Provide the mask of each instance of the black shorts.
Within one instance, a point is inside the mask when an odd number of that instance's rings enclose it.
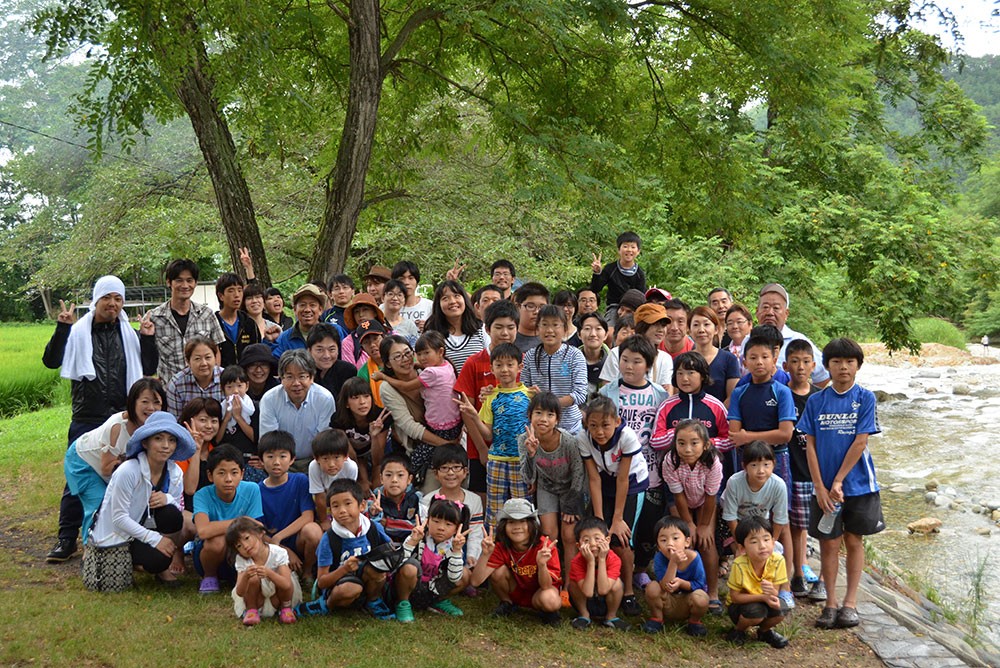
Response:
[[[634,535],[636,528],[636,519],[641,511],[644,501],[645,491],[640,493],[627,496],[623,512],[623,520],[630,528]],[[615,498],[604,496],[603,501],[604,519],[610,529],[611,519],[614,515],[615,502]],[[610,542],[611,547],[624,547],[616,535],[612,535]],[[631,545],[625,547],[631,548]]]
[[[486,481],[486,466],[477,458],[470,458],[469,467],[469,478],[468,487],[469,491],[485,494],[487,490]]]
[[[845,497],[840,514],[835,521],[834,527],[829,534],[823,534],[819,532],[818,525],[824,513],[820,508],[816,496],[810,500],[809,536],[822,540],[828,540],[841,537],[845,532],[861,536],[876,534],[884,530],[885,526],[879,493],[876,492],[859,496]]]
[[[728,607],[728,615],[734,624],[738,624],[739,620],[741,616],[747,619],[763,619],[783,616],[780,608],[773,608],[762,602],[756,602],[744,604],[730,604]]]

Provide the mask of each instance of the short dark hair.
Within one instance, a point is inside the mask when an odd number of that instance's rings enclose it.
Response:
[[[483,294],[487,292],[495,292],[503,297],[502,289],[492,284],[488,284],[478,289],[471,295],[470,299],[473,304],[478,304]]]
[[[245,284],[242,278],[237,274],[230,272],[225,272],[220,275],[215,284],[215,290],[217,297],[221,296],[227,288],[235,286],[245,287]]]
[[[830,363],[834,359],[853,359],[857,360],[859,368],[863,363],[864,359],[864,352],[860,345],[855,341],[849,338],[836,338],[827,343],[822,352],[823,360],[823,365],[828,368]]]
[[[344,493],[348,493],[360,504],[363,500],[363,494],[361,486],[354,480],[346,478],[341,478],[333,481],[326,490],[327,502],[327,506],[333,496]]]
[[[519,311],[516,305],[511,301],[506,299],[502,299],[489,305],[484,312],[484,320],[487,331],[495,321],[501,318],[511,318],[516,325],[519,321]]]
[[[592,292],[595,296],[597,300],[598,305],[600,305],[601,296],[599,292],[595,291],[588,285],[579,288],[576,292],[578,300],[581,294],[581,293],[585,291]]]
[[[490,353],[490,361],[492,363],[500,359],[509,358],[515,359],[519,364],[523,359],[523,355],[519,348],[514,344],[510,343],[502,343],[495,346]]]
[[[347,456],[349,453],[349,442],[346,433],[340,429],[328,428],[317,433],[312,440],[311,447],[314,459],[326,455],[340,455]]]
[[[211,417],[221,420],[223,412],[220,401],[210,397],[196,397],[187,401],[181,409],[177,419],[180,424],[188,422],[197,415],[202,412],[206,413]]]
[[[629,242],[634,243],[641,249],[641,239],[639,235],[632,231],[625,231],[618,235],[616,239],[616,247],[619,248],[624,244]]]
[[[721,287],[715,287],[708,293],[707,300],[710,301],[713,294],[720,292],[724,292],[732,300],[732,294],[728,289]]]
[[[328,338],[334,339],[339,347],[342,343],[340,334],[336,327],[328,323],[317,323],[309,332],[306,338],[306,349],[310,348]]]
[[[414,352],[420,352],[426,350],[446,350],[447,346],[445,336],[438,330],[425,328],[425,330],[417,339],[414,345]]]
[[[275,296],[281,297],[284,302],[284,297],[279,289],[274,287],[268,287],[264,292],[265,298],[269,298]]]
[[[563,307],[571,304],[574,310],[578,309],[579,303],[577,295],[573,291],[567,290],[561,290],[556,293],[552,299],[552,303],[558,306]]]
[[[762,440],[754,440],[743,447],[743,452],[742,456],[744,469],[750,463],[760,461],[776,461],[775,453],[771,445]]]
[[[402,465],[408,473],[412,473],[412,463],[409,457],[403,452],[392,452],[384,457],[381,464],[383,469],[387,464],[396,463]],[[435,451],[440,448],[436,448]]]
[[[583,532],[585,531],[597,529],[601,531],[603,536],[608,537],[610,534],[607,524],[603,519],[591,516],[584,518],[575,524],[574,529],[574,539],[578,542]]]
[[[519,305],[523,304],[525,300],[531,297],[542,297],[548,300],[549,296],[549,291],[545,286],[537,282],[526,282],[519,287],[513,294],[513,299],[515,303]]]
[[[126,401],[126,412],[128,417],[133,423],[138,424],[139,420],[136,409],[137,403],[142,393],[148,390],[159,396],[161,403],[160,411],[168,411],[166,392],[162,383],[159,379],[147,377],[143,377],[136,380],[129,390]]]
[[[244,467],[244,454],[235,446],[227,443],[223,443],[212,449],[207,458],[206,465],[208,471],[213,472],[222,462],[233,462],[237,464],[242,471]]]
[[[189,271],[196,282],[199,278],[200,272],[198,265],[193,260],[187,259],[175,259],[168,264],[165,269],[165,278],[168,283],[176,279],[185,271]]]
[[[781,331],[774,326],[769,324],[761,324],[752,328],[749,334],[747,346],[749,341],[756,338],[760,339],[762,338],[769,342],[772,348],[780,349],[785,341]],[[745,345],[744,350],[747,350]]]
[[[678,370],[689,370],[697,372],[702,378],[702,384],[701,389],[706,389],[711,383],[710,371],[708,363],[702,355],[696,351],[688,351],[677,356],[675,360],[671,382],[674,387],[677,388],[677,374]]]
[[[752,335],[747,339],[743,349],[745,358],[747,356],[752,348],[759,347],[765,348],[774,353],[776,353],[776,349],[780,349],[780,345],[775,347],[773,340],[769,336]]]
[[[543,318],[556,318],[562,323],[563,327],[568,329],[568,318],[563,308],[554,304],[549,303],[541,307],[538,311],[537,319],[539,323]]]
[[[407,291],[405,286],[399,279],[393,278],[384,283],[383,288],[383,293],[395,290],[401,291],[405,297]]]
[[[619,360],[622,352],[629,351],[641,355],[647,364],[647,368],[651,368],[657,356],[657,352],[650,341],[643,336],[636,334],[625,339],[619,347]]]
[[[280,430],[275,430],[262,435],[259,439],[258,450],[258,455],[262,456],[268,452],[275,451],[288,451],[294,459],[296,446],[293,434],[286,431]]]
[[[420,272],[418,266],[413,262],[406,260],[401,260],[392,267],[391,276],[394,279],[400,279],[406,272],[410,273],[412,277],[418,281],[420,280]]]
[[[245,369],[238,365],[230,365],[224,369],[220,377],[220,386],[224,389],[227,384],[238,382],[250,383]]]
[[[616,338],[621,330],[626,328],[634,330],[636,329],[634,317],[631,313],[616,319],[613,336]]]
[[[245,303],[248,298],[257,296],[266,297],[265,290],[256,282],[245,284],[243,298]],[[279,292],[277,296],[281,296]]]
[[[654,526],[653,533],[654,545],[661,531],[667,528],[675,528],[682,532],[685,537],[691,538],[691,533],[687,522],[678,517],[667,515],[658,520]]]
[[[334,285],[348,285],[352,290],[355,289],[355,282],[349,275],[341,273],[339,274],[335,274],[330,278],[326,287],[331,291]]]
[[[543,391],[534,395],[530,401],[527,409],[527,413],[530,421],[530,417],[533,411],[538,410],[554,413],[557,417],[561,417],[562,408],[559,402],[557,395],[549,391]]]
[[[496,269],[501,268],[505,268],[509,270],[512,277],[516,277],[516,271],[513,263],[506,259],[499,259],[492,264],[490,268],[490,274],[491,276]]]
[[[431,460],[431,469],[433,470],[449,464],[459,464],[465,468],[469,468],[469,459],[465,450],[460,446],[453,444],[439,446],[434,448]]]
[[[811,343],[806,339],[793,339],[788,345],[785,350],[785,354],[786,360],[791,354],[807,353],[811,356],[813,356],[813,348]]]
[[[739,521],[735,530],[735,538],[738,544],[743,545],[749,536],[754,533],[763,532],[770,534],[772,531],[772,526],[770,521],[765,516],[754,514],[746,517]]]
[[[676,298],[672,298],[663,302],[662,307],[666,310],[683,310],[686,316],[690,315],[692,309],[687,303],[680,299]]]
[[[619,417],[618,407],[614,401],[608,397],[603,395],[597,395],[584,405],[583,410],[584,415],[588,418],[592,414]]]
[[[596,319],[600,327],[606,332],[608,331],[609,327],[607,322],[601,314],[595,311],[596,312],[584,313],[579,315],[576,320],[576,324],[578,328],[582,328],[584,322],[589,319]]]

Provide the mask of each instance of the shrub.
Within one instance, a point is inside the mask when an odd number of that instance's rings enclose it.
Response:
[[[956,326],[944,319],[930,317],[914,319],[911,323],[915,337],[922,343],[937,343],[954,347],[965,350],[967,340],[964,334]]]

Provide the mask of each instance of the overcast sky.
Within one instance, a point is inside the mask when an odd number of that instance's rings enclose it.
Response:
[[[1000,10],[1000,3],[993,0],[938,0],[938,4],[951,10],[955,15],[959,24],[959,29],[965,39],[960,49],[967,54],[975,57],[991,54],[1000,54],[1000,18],[991,15],[993,11]],[[936,24],[928,24],[925,29],[928,32],[941,34],[944,46],[952,48],[956,45],[950,34],[944,34],[942,27]]]

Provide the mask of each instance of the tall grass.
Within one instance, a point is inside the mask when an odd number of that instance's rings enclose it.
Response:
[[[940,318],[927,317],[914,319],[911,324],[916,338],[922,343],[937,343],[950,346],[964,350],[966,345],[967,339],[960,329],[948,321]]]
[[[55,403],[68,400],[68,384],[60,380],[59,371],[45,368],[42,363],[43,351],[54,329],[54,324],[4,324],[4,333],[0,340],[0,417],[8,417],[27,412]]]

